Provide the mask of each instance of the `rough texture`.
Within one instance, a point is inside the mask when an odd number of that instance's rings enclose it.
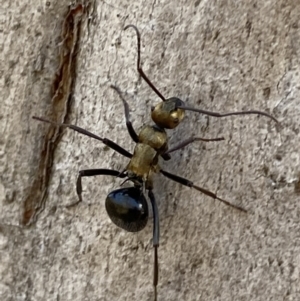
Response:
[[[72,98],[64,120],[92,131],[102,137],[108,137],[132,152],[133,145],[126,130],[122,103],[109,84],[117,84],[130,104],[131,116],[136,129],[150,121],[150,107],[158,101],[157,96],[138,76],[136,69],[136,36],[132,30],[122,31],[125,24],[137,24],[142,36],[142,59],[145,72],[166,97],[177,96],[186,101],[188,105],[221,112],[254,108],[270,112],[281,122],[280,127],[265,117],[249,116],[217,119],[190,112],[177,130],[169,131],[172,145],[192,134],[207,137],[225,136],[225,142],[194,144],[173,154],[171,162],[163,163],[165,169],[190,179],[198,185],[217,192],[219,196],[247,209],[249,213],[243,214],[201,194],[160,177],[155,183],[155,194],[159,205],[161,232],[159,253],[160,273],[158,290],[159,300],[299,300],[300,256],[300,169],[299,165],[300,61],[300,1],[289,0],[267,1],[183,1],[128,1],[85,2],[86,9],[80,27],[80,36],[76,57],[75,83],[71,91]],[[61,34],[63,23],[69,11],[69,1],[26,2],[2,0],[1,36],[0,185],[0,300],[152,300],[152,219],[144,231],[137,234],[124,232],[113,225],[105,212],[104,201],[108,192],[119,187],[121,180],[108,177],[84,178],[84,202],[72,208],[65,207],[77,200],[75,185],[78,170],[98,167],[122,170],[129,161],[100,143],[69,130],[63,130],[50,167],[44,210],[30,226],[23,226],[24,202],[39,186],[34,186],[44,141],[50,126],[31,119],[31,115],[48,116],[53,104],[53,86],[60,64]],[[40,200],[32,198],[34,204]]]

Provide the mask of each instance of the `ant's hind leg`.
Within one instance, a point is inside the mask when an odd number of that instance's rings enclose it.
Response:
[[[72,207],[82,202],[82,177],[88,177],[102,175],[106,175],[113,176],[121,178],[123,178],[127,177],[127,173],[109,169],[89,169],[85,170],[80,170],[79,173],[76,183],[76,190],[78,197],[78,201],[67,206],[68,208],[71,207]]]
[[[155,198],[153,193],[152,190],[149,190],[148,193],[149,198],[151,202],[153,214],[153,238],[154,258],[154,275],[153,279],[154,293],[154,300],[156,301],[157,299],[157,293],[158,273],[158,254],[159,238],[160,234],[159,225],[159,217],[158,210]]]

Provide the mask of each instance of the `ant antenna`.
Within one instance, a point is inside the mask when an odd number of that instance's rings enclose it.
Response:
[[[277,123],[279,123],[279,122],[276,118],[265,112],[259,111],[257,110],[243,111],[224,113],[219,113],[203,110],[190,107],[181,105],[181,106],[176,107],[185,110],[193,111],[196,112],[215,117],[223,117],[235,115],[244,115],[253,114],[262,115],[267,117],[273,120]],[[123,29],[126,30],[129,28],[133,28],[135,31],[137,35],[137,48],[138,53],[137,64],[137,70],[140,75],[147,83],[158,96],[165,102],[166,100],[165,98],[158,90],[150,80],[145,74],[141,66],[141,49],[140,51],[141,45],[141,40],[140,33],[138,29],[135,25],[131,24],[129,24]]]
[[[153,84],[145,74],[143,70],[142,69],[140,61],[140,48],[141,42],[140,33],[138,29],[135,25],[130,24],[125,27],[124,30],[126,30],[131,27],[132,28],[136,31],[137,37],[138,54],[137,65],[137,69],[142,78],[144,79],[157,95],[164,101],[166,100],[164,97]]]
[[[235,115],[244,115],[253,114],[262,115],[267,117],[273,120],[277,123],[279,123],[279,122],[276,118],[269,114],[268,113],[256,110],[244,111],[233,112],[225,113],[220,113],[198,109],[192,107],[182,106],[180,106],[176,107],[185,110],[187,110],[196,112],[211,116],[216,117],[223,117]]]

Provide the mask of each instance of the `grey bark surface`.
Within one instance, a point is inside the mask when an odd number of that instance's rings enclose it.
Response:
[[[136,24],[140,30],[142,38],[142,59],[144,71],[165,97],[177,96],[193,107],[222,112],[252,109],[267,111],[280,120],[280,127],[267,118],[254,116],[214,118],[190,112],[177,130],[168,131],[171,146],[193,134],[207,138],[225,136],[226,141],[207,143],[198,142],[172,154],[171,161],[161,163],[164,169],[190,179],[196,184],[215,192],[221,197],[248,210],[245,215],[198,192],[157,176],[154,192],[159,206],[161,230],[159,253],[159,271],[158,300],[299,300],[300,292],[300,141],[299,137],[300,89],[300,1],[283,0],[273,1],[108,1],[84,2],[86,8],[80,24],[80,35],[76,51],[76,75],[65,120],[112,140],[132,152],[134,145],[127,132],[122,102],[109,85],[117,84],[129,103],[134,127],[138,130],[144,123],[150,123],[150,107],[160,99],[138,75],[136,68],[136,37],[133,30],[122,31],[126,24]],[[144,231],[134,234],[125,232],[112,224],[105,211],[104,202],[107,194],[120,186],[122,180],[106,177],[83,179],[83,203],[70,208],[66,206],[77,201],[75,184],[79,169],[108,168],[122,170],[129,161],[97,141],[68,130],[63,130],[54,153],[43,211],[30,226],[23,225],[24,202],[40,186],[34,186],[45,136],[50,126],[31,119],[32,115],[47,116],[53,105],[52,85],[59,66],[59,50],[62,44],[61,29],[69,8],[69,1],[25,1],[2,1],[1,50],[0,169],[0,300],[153,300],[152,218]]]

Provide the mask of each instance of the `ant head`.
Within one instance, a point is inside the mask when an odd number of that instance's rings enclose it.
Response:
[[[123,229],[130,232],[137,232],[141,230],[146,226],[148,219],[148,207],[146,199],[142,191],[141,187],[135,187],[131,187],[123,188],[115,190],[108,194],[105,204],[107,213],[114,224]]]
[[[174,129],[181,122],[184,117],[185,113],[184,109],[179,108],[179,106],[184,106],[184,102],[178,98],[174,97],[172,97],[158,104],[154,107],[152,107],[152,111],[151,116],[152,119],[159,127],[169,129]]]

